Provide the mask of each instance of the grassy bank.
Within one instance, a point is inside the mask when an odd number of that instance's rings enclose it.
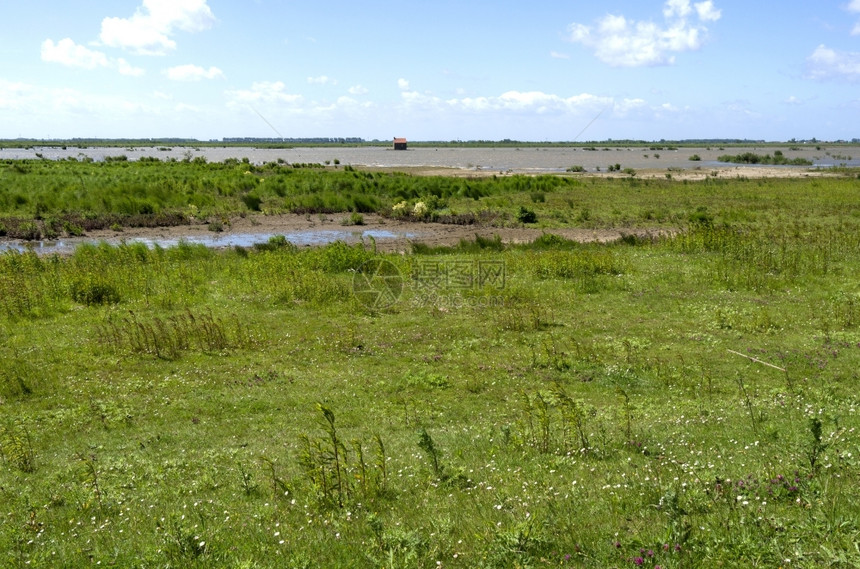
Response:
[[[3,566],[254,567],[551,567],[856,566],[860,512],[857,371],[860,360],[860,223],[856,179],[827,180],[706,182],[565,180],[541,188],[511,188],[479,197],[478,206],[515,213],[520,206],[535,210],[540,224],[620,226],[621,222],[682,224],[682,234],[655,240],[629,238],[610,245],[576,244],[551,235],[516,247],[485,238],[448,249],[417,248],[411,255],[388,255],[340,244],[300,251],[277,239],[256,249],[217,252],[188,244],[165,250],[135,245],[83,247],[67,259],[9,252],[0,258],[0,552]],[[366,262],[389,263],[387,273],[361,273]],[[422,198],[379,193],[382,204]],[[316,173],[320,184],[353,173]],[[423,189],[464,183],[434,178]],[[391,304],[365,292],[392,292]],[[468,202],[452,194],[448,209]],[[187,184],[208,185],[189,174]]]
[[[463,224],[491,221],[499,225],[516,225],[524,222],[540,227],[616,228],[621,227],[681,227],[694,220],[707,219],[715,223],[795,223],[807,218],[832,220],[846,214],[845,205],[852,202],[856,188],[855,173],[846,171],[844,177],[786,180],[708,179],[705,183],[679,184],[672,180],[638,179],[634,176],[621,180],[576,175],[512,176],[461,178],[437,176],[414,176],[401,173],[359,171],[349,166],[274,162],[258,165],[236,160],[208,164],[204,159],[166,162],[157,160],[125,161],[116,159],[106,162],[23,160],[0,162],[0,237],[32,239],[82,235],[97,229],[207,224],[214,229],[227,227],[235,216],[293,213],[311,215],[352,212]],[[800,218],[784,206],[787,201],[806,208],[807,214]]]

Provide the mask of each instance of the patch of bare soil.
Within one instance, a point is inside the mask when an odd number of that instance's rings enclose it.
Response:
[[[665,177],[667,173],[671,175],[673,179],[695,181],[710,178],[732,179],[737,178],[757,179],[766,178],[796,178],[827,177],[838,175],[823,169],[810,169],[805,167],[789,166],[741,166],[725,166],[695,169],[687,169],[680,171],[656,170],[645,170],[637,171],[637,177],[648,178],[660,178]]]
[[[840,176],[840,174],[824,169],[819,169],[796,166],[760,166],[739,165],[735,166],[699,167],[679,169],[636,169],[636,178],[665,178],[668,173],[673,179],[694,181],[715,178],[729,179],[738,178],[758,179],[763,178],[799,178]],[[397,168],[361,167],[357,169],[372,171],[397,171],[419,176],[442,176],[466,178],[502,177],[516,175],[535,175],[531,170],[514,170],[500,171],[484,168],[429,167],[401,167]],[[564,174],[570,176],[581,177],[629,178],[630,175],[622,172],[585,172]]]

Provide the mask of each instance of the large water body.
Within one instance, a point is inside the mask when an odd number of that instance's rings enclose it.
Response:
[[[598,145],[592,150],[576,147],[416,147],[403,151],[382,147],[299,147],[284,149],[237,147],[195,147],[185,146],[163,147],[68,147],[37,146],[26,149],[0,148],[0,159],[44,159],[90,158],[99,161],[107,157],[125,156],[132,161],[145,157],[180,160],[201,157],[210,162],[221,162],[230,158],[245,159],[257,164],[281,160],[288,163],[332,163],[337,161],[342,165],[395,168],[435,167],[507,173],[558,173],[578,165],[592,172],[617,165],[638,170],[675,168],[688,169],[725,165],[717,160],[722,154],[740,154],[746,152],[769,155],[779,148],[788,159],[799,157],[808,159],[817,167],[832,167],[842,165],[860,167],[860,145],[826,147],[787,145],[783,147],[736,147],[680,148],[672,150],[643,147],[603,147]],[[700,161],[689,160],[694,155],[699,155]]]

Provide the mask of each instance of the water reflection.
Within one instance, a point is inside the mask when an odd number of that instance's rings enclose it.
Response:
[[[597,145],[580,147],[549,146],[543,147],[414,147],[407,151],[396,151],[383,147],[309,147],[275,148],[182,146],[160,147],[108,147],[38,146],[27,148],[0,148],[0,159],[36,159],[63,160],[69,158],[101,161],[108,157],[124,156],[131,162],[145,157],[178,161],[202,158],[209,162],[222,162],[229,158],[248,161],[257,164],[268,162],[334,164],[377,167],[442,167],[481,171],[529,173],[559,173],[573,166],[582,166],[587,172],[605,171],[609,165],[637,169],[698,168],[729,165],[717,161],[721,155],[750,152],[760,154],[774,153],[776,146],[710,147],[678,147],[661,145],[630,147],[610,147]],[[786,146],[781,148],[788,159],[799,157],[810,160],[816,167],[860,166],[860,149],[855,146],[834,146],[832,154],[823,148],[806,145]]]
[[[287,240],[297,246],[323,245],[337,241],[343,241],[349,243],[372,239],[378,240],[401,239],[410,239],[416,237],[416,233],[406,232],[394,232],[386,230],[366,230],[360,231],[338,230],[305,230],[286,233],[250,233],[222,234],[176,238],[118,238],[97,240],[84,238],[63,240],[21,241],[16,240],[0,244],[0,252],[13,251],[23,252],[32,250],[38,254],[69,254],[78,246],[85,243],[94,244],[104,242],[114,245],[122,243],[142,243],[151,248],[158,246],[166,248],[176,246],[182,241],[191,244],[198,244],[213,248],[248,247],[267,242],[276,235],[284,235]]]

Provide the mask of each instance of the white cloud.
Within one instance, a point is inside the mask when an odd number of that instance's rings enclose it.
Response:
[[[707,1],[696,3],[695,7],[700,20],[705,21],[718,21],[721,17],[721,10],[715,8],[711,0],[707,0]]]
[[[109,66],[109,59],[104,53],[98,52],[76,44],[69,38],[64,38],[55,44],[52,39],[47,39],[42,43],[41,50],[41,61],[57,63],[67,66],[74,67],[81,67],[87,69],[92,69]]]
[[[162,55],[176,48],[176,43],[159,30],[131,20],[116,18],[106,18],[102,23],[102,30],[100,36],[101,41],[106,45],[112,47],[118,47],[131,50],[135,53],[142,55]]]
[[[614,103],[613,108],[614,114],[619,117],[624,117],[633,112],[643,109],[647,107],[646,101],[640,98],[630,99],[626,98]]]
[[[150,112],[154,109],[136,101],[99,92],[86,92],[70,88],[49,88],[21,83],[11,83],[0,80],[0,109],[12,109],[18,113],[15,118],[26,125],[31,121],[58,125],[72,117],[88,117],[97,120],[111,121],[115,119],[144,111]]]
[[[686,111],[668,103],[652,104],[641,98],[618,98],[587,93],[566,96],[538,91],[517,91],[513,90],[492,96],[459,97],[444,99],[431,94],[412,91],[401,92],[401,103],[392,109],[392,115],[401,117],[405,120],[422,121],[426,117],[432,117],[433,124],[459,128],[463,125],[471,125],[479,132],[485,132],[488,125],[500,126],[499,135],[503,135],[506,125],[517,125],[521,131],[530,131],[532,136],[541,136],[541,132],[555,132],[554,136],[563,136],[564,129],[574,125],[578,128],[590,124],[597,117],[602,117],[604,121],[620,121],[624,124],[668,119],[681,120]]]
[[[751,110],[750,109],[750,101],[743,99],[723,102],[723,108],[731,114],[750,119],[758,119],[762,117],[761,113]]]
[[[197,65],[188,64],[168,68],[165,73],[169,79],[177,81],[199,81],[205,79],[209,79],[224,78],[223,72],[218,67],[210,67],[206,69]]]
[[[611,104],[613,100],[607,97],[600,97],[586,93],[569,97],[535,91],[524,92],[518,91],[509,91],[497,96],[489,96],[454,98],[444,100],[434,96],[405,90],[401,96],[404,103],[410,108],[427,111],[432,110],[443,112],[457,111],[472,114],[485,114],[489,113],[539,115],[578,114],[584,111],[592,112]]]
[[[682,123],[690,117],[690,109],[674,107],[661,97],[656,104],[634,96],[624,98],[588,93],[561,94],[532,90],[511,90],[489,94],[463,94],[439,96],[428,92],[403,91],[395,104],[381,104],[347,92],[318,100],[302,98],[281,81],[260,81],[224,93],[226,106],[205,103],[205,99],[183,100],[164,91],[142,90],[123,97],[112,97],[99,90],[89,92],[70,89],[48,89],[0,80],[0,110],[11,118],[3,127],[8,133],[25,135],[81,136],[80,124],[87,125],[88,132],[114,136],[170,136],[176,133],[206,138],[258,132],[264,137],[272,125],[286,136],[314,136],[331,133],[370,137],[402,133],[416,139],[483,138],[498,139],[510,137],[526,140],[565,140],[595,123],[587,138],[625,135],[635,132],[636,125],[646,125],[658,120],[662,126]]]
[[[263,122],[280,129],[280,125],[289,125],[289,133],[298,136],[319,136],[320,131],[342,132],[346,125],[381,125],[391,116],[392,110],[387,107],[382,118],[374,115],[375,102],[359,100],[347,95],[321,100],[311,100],[289,92],[285,84],[279,81],[264,81],[253,83],[250,88],[226,92],[227,108],[236,112],[236,116],[246,117],[243,128],[255,125],[262,127]],[[259,116],[254,118],[250,111]],[[290,136],[285,130],[283,136]]]
[[[408,80],[401,78],[397,80],[398,87],[400,90],[405,91],[409,90],[410,86],[410,84]]]
[[[32,103],[34,99],[33,93],[35,88],[22,82],[12,82],[0,79],[0,109],[6,109],[15,111],[19,111],[24,107],[27,102]]]
[[[860,80],[860,52],[844,52],[831,49],[822,44],[807,58],[807,77],[820,80],[841,78],[851,80]]]
[[[675,17],[686,18],[690,13],[692,9],[688,0],[666,0],[663,11],[664,17],[669,18]]]
[[[587,93],[565,95],[540,91],[525,91],[514,90],[492,95],[441,97],[426,92],[402,91],[399,104],[385,108],[390,112],[379,115],[386,120],[412,125],[426,133],[421,136],[449,138],[452,132],[468,133],[457,138],[505,138],[516,132],[514,136],[523,139],[552,139],[565,140],[597,122],[599,130],[612,127],[606,134],[622,132],[658,121],[662,124],[669,120],[673,124],[684,122],[690,113],[689,108],[675,106],[662,100],[658,103],[651,103],[643,98],[633,97],[624,98]]]
[[[356,85],[349,88],[348,91],[351,95],[355,95],[358,96],[367,94],[369,91],[368,89],[360,85]]]
[[[231,91],[226,94],[236,103],[244,103],[259,102],[296,104],[302,101],[301,95],[287,93],[284,83],[279,81],[273,82],[264,81],[262,82],[254,82],[249,90],[243,90]]]
[[[141,76],[145,74],[145,70],[141,68],[135,67],[130,64],[123,58],[118,58],[116,61],[116,65],[119,72],[124,75],[131,76]]]
[[[691,5],[690,0],[667,0],[664,6],[663,14],[666,19],[670,19],[674,18],[685,19],[695,10],[700,20],[705,21],[718,21],[721,17],[721,11],[715,8],[712,0],[707,0]]]
[[[176,49],[176,42],[171,38],[177,31],[196,32],[208,29],[214,23],[215,18],[206,0],[143,0],[142,4],[130,18],[107,17],[102,22],[100,38],[104,45],[128,49],[138,54],[151,55],[162,55]]]
[[[183,103],[178,103],[180,104],[175,105],[174,110],[179,113],[199,113],[202,109],[196,105],[192,105]]]
[[[306,81],[310,84],[323,85],[337,85],[337,80],[332,79],[325,75],[322,75],[317,77],[308,77]]]
[[[342,96],[337,99],[336,103],[333,107],[342,111],[361,111],[375,107],[373,102],[367,101],[359,101],[350,97]]]
[[[852,0],[846,7],[846,11],[860,13],[860,0]],[[851,32],[851,35],[860,35],[860,22],[857,22]]]
[[[78,45],[69,38],[65,38],[55,43],[50,39],[46,39],[41,46],[41,57],[42,61],[64,65],[70,67],[77,67],[87,69],[107,68],[116,69],[123,75],[132,76],[141,76],[146,72],[142,69],[135,67],[122,58],[115,59],[107,57],[104,53]]]
[[[607,103],[610,99],[597,97],[589,94],[583,94],[566,98],[551,94],[536,91],[528,92],[508,91],[498,98],[504,108],[508,110],[514,110],[536,112],[540,114],[548,113],[573,112],[586,108],[590,108]]]
[[[570,55],[554,51],[550,51],[550,57],[556,59],[566,59],[564,60],[570,59]]]
[[[708,30],[703,23],[716,21],[721,18],[721,11],[716,8],[711,0],[691,4],[690,0],[666,0],[663,10],[664,24],[660,25],[647,21],[628,20],[622,15],[607,14],[592,27],[575,22],[568,26],[568,40],[573,43],[579,43],[593,50],[596,57],[609,65],[630,67],[643,66],[668,65],[674,63],[674,53],[697,50],[701,47]],[[695,11],[696,21],[691,17]]]

